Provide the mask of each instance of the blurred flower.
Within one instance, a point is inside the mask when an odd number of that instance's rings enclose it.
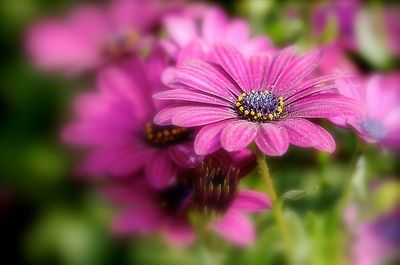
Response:
[[[250,37],[250,29],[248,24],[245,20],[236,18],[234,19],[229,19],[226,13],[221,9],[216,7],[202,6],[204,8],[195,13],[193,12],[182,14],[174,14],[166,16],[164,20],[164,24],[168,38],[163,42],[166,48],[174,58],[176,58],[179,64],[187,58],[208,58],[214,44],[218,42],[224,42],[232,45],[239,50],[247,57],[255,52],[271,50],[272,46],[268,38],[264,36]]]
[[[316,35],[322,35],[329,25],[329,23],[333,22],[336,28],[336,38],[335,40],[339,45],[348,50],[357,50],[357,43],[355,31],[356,19],[358,12],[360,8],[360,0],[336,0],[327,2],[322,5],[318,5],[313,12],[312,23],[313,30]]]
[[[208,154],[222,147],[228,151],[240,150],[248,146],[254,139],[256,144],[265,154],[273,156],[283,155],[287,150],[290,143],[303,147],[313,147],[319,150],[333,152],[335,148],[335,142],[329,133],[321,127],[307,120],[315,118],[329,118],[357,112],[353,101],[336,93],[325,91],[336,87],[331,83],[339,77],[334,75],[306,79],[318,65],[321,57],[321,52],[312,52],[296,58],[294,48],[288,48],[276,54],[261,54],[253,56],[249,59],[245,59],[241,53],[231,46],[225,45],[216,45],[214,53],[216,60],[215,64],[199,60],[193,60],[176,69],[172,69],[164,75],[166,83],[174,89],[156,94],[155,98],[166,100],[175,100],[179,102],[174,106],[169,106],[155,116],[155,122],[162,125],[171,124],[183,127],[204,126],[197,135],[195,141],[195,149],[197,154]]]
[[[356,79],[347,79],[344,84],[338,86],[339,92],[345,96],[357,100],[363,104],[363,111],[358,115],[343,119],[335,119],[338,124],[348,124],[355,128],[362,138],[367,141],[373,143],[377,143],[386,148],[393,149],[400,149],[400,73],[391,73],[393,74],[381,75],[375,74],[368,79],[365,85]]]
[[[161,106],[153,102],[152,93],[162,89],[160,81],[161,72],[167,64],[166,58],[161,50],[155,49],[146,64],[133,60],[109,67],[100,73],[98,80],[98,90],[86,93],[78,97],[75,104],[78,120],[67,127],[63,135],[65,140],[70,143],[79,145],[90,146],[92,150],[81,167],[82,172],[86,174],[97,175],[125,176],[145,168],[146,176],[151,184],[157,188],[165,188],[174,180],[179,166],[188,167],[195,167],[201,162],[202,158],[194,153],[192,139],[191,130],[172,126],[158,126],[152,122],[154,116]]]
[[[160,21],[162,15],[176,6],[177,1],[170,1],[152,0],[148,1],[132,0],[113,0],[107,8],[85,5],[79,7],[62,20],[50,19],[39,22],[29,30],[27,38],[27,50],[38,67],[46,69],[54,69],[74,73],[96,68],[106,63],[131,56],[148,46],[152,37],[148,34],[153,31]]]
[[[376,265],[381,264],[388,259],[396,258],[399,259],[400,247],[400,208],[395,208],[389,212],[378,217],[357,225],[355,229],[355,240],[353,250],[353,264],[358,265]]]
[[[218,152],[207,158],[202,165],[194,169],[181,171],[175,183],[164,190],[155,190],[140,178],[135,177],[131,184],[121,183],[114,184],[104,189],[105,195],[124,208],[122,213],[118,215],[113,225],[115,232],[122,235],[134,233],[148,233],[163,232],[171,243],[182,245],[186,245],[192,242],[195,237],[193,221],[198,222],[203,229],[212,229],[226,239],[238,245],[248,245],[254,240],[255,234],[254,229],[249,220],[244,216],[242,212],[259,212],[269,208],[271,204],[268,198],[259,192],[247,190],[238,190],[238,182],[254,165],[254,156],[247,150],[240,152],[234,152],[229,154],[225,152]]]

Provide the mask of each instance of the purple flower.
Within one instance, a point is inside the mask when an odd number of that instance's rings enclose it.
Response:
[[[393,149],[400,149],[400,73],[394,73],[386,75],[375,75],[369,78],[365,85],[356,79],[346,80],[344,85],[339,86],[339,92],[343,95],[361,102],[363,110],[360,114],[344,119],[334,119],[337,124],[348,124],[355,128],[362,138],[367,141],[373,143],[377,143],[386,148]]]
[[[336,84],[331,84],[338,76],[323,76],[315,78],[307,79],[310,74],[318,65],[321,56],[321,52],[312,52],[299,57],[295,57],[295,49],[290,47],[278,53],[260,54],[245,59],[241,53],[231,46],[225,45],[216,45],[213,55],[215,59],[215,63],[198,60],[189,61],[184,65],[166,72],[164,77],[166,84],[174,89],[156,94],[154,98],[166,100],[175,100],[175,104],[163,109],[155,118],[155,122],[162,125],[171,124],[184,127],[203,126],[195,138],[195,151],[199,154],[208,154],[222,147],[229,152],[243,149],[254,140],[256,145],[266,154],[272,156],[283,155],[287,150],[290,143],[302,147],[311,147],[324,151],[333,152],[335,148],[335,142],[329,133],[321,127],[307,120],[317,118],[329,118],[357,112],[353,101],[336,93],[329,92]]]
[[[177,58],[178,64],[188,58],[208,58],[214,44],[222,41],[232,45],[239,50],[246,56],[261,51],[271,50],[272,46],[267,38],[263,36],[259,36],[251,38],[249,25],[245,20],[236,18],[234,19],[229,19],[226,13],[219,8],[206,6],[194,6],[192,9],[196,7],[196,12],[190,12],[168,15],[164,20],[164,25],[169,38],[164,43],[167,49],[174,58]]]
[[[187,167],[195,167],[201,162],[202,158],[194,153],[192,135],[191,130],[174,126],[160,126],[152,123],[154,116],[162,105],[153,103],[152,93],[161,89],[160,76],[166,65],[165,57],[156,50],[146,64],[134,60],[110,67],[101,72],[98,79],[98,89],[80,96],[75,103],[78,119],[64,130],[64,139],[70,143],[89,146],[91,151],[81,167],[81,171],[86,174],[97,175],[125,176],[145,168],[145,174],[151,184],[157,188],[163,188],[171,184],[177,174],[178,166]]]
[[[27,49],[37,66],[44,69],[51,69],[62,70],[68,73],[75,73],[96,68],[108,62],[127,57],[136,53],[152,39],[148,35],[160,21],[161,15],[171,9],[174,5],[174,1],[151,0],[147,1],[133,0],[114,0],[105,8],[94,6],[80,6],[62,20],[52,19],[45,20],[33,25],[27,35]]]
[[[400,209],[396,208],[389,212],[372,220],[367,221],[357,226],[355,234],[355,240],[353,250],[353,264],[358,265],[377,265],[389,258],[395,257],[400,258],[398,254],[400,250]]]
[[[211,229],[221,236],[237,245],[244,246],[251,244],[255,237],[255,231],[249,219],[244,214],[248,212],[261,212],[271,207],[271,201],[264,195],[256,191],[238,189],[239,180],[247,174],[248,170],[254,167],[254,157],[247,149],[240,152],[233,152],[229,154],[225,152],[218,152],[206,158],[204,163],[197,168],[180,172],[176,182],[168,188],[160,190],[155,190],[140,178],[134,178],[133,183],[117,183],[105,188],[103,193],[123,208],[112,225],[118,234],[127,235],[134,233],[150,233],[163,232],[169,242],[181,245],[186,245],[192,242],[195,237],[193,218],[188,218],[193,215],[199,223],[206,229]]]

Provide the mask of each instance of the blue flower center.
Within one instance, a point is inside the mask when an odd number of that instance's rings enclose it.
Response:
[[[243,119],[255,122],[267,122],[276,119],[280,116],[283,111],[284,106],[284,102],[283,97],[278,97],[272,93],[267,90],[259,91],[251,90],[251,93],[244,93],[238,97],[235,106],[235,111],[238,116]]]
[[[386,135],[386,131],[384,127],[380,121],[372,118],[365,118],[362,122],[361,124],[362,128],[367,135],[375,139],[381,139],[385,137]]]

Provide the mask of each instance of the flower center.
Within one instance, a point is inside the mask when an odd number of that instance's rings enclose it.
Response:
[[[386,131],[384,127],[381,122],[375,119],[369,118],[367,118],[363,120],[361,124],[362,128],[368,136],[369,136],[375,139],[381,139],[385,137],[386,135]]]
[[[148,122],[145,127],[146,137],[148,143],[153,146],[157,147],[161,147],[168,146],[180,143],[188,139],[190,132],[186,128],[182,128],[174,126],[158,126],[150,122]]]
[[[233,167],[231,167],[225,170],[220,166],[216,165],[216,161],[210,160],[202,165],[199,175],[196,179],[194,186],[193,201],[194,206],[201,212],[208,214],[216,213],[217,214],[224,214],[229,208],[238,191],[239,175],[239,171]]]
[[[267,122],[279,118],[283,110],[284,106],[284,102],[283,97],[279,97],[279,98],[272,93],[267,90],[259,91],[251,90],[250,94],[244,93],[238,97],[235,106],[235,111],[238,116],[243,119],[255,122]]]
[[[103,51],[105,55],[114,59],[120,59],[124,57],[132,55],[137,49],[139,39],[139,35],[136,31],[132,30],[125,30],[114,34],[113,34],[106,38],[103,45]]]

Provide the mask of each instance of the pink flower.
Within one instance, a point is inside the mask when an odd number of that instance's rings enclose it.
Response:
[[[224,42],[232,45],[239,50],[246,56],[259,51],[271,50],[272,48],[269,40],[265,36],[250,37],[250,29],[248,24],[245,20],[236,18],[230,20],[224,11],[216,7],[207,7],[202,6],[202,9],[197,8],[195,12],[190,12],[166,16],[164,23],[169,38],[165,43],[166,49],[169,50],[173,57],[178,59],[178,64],[188,58],[208,58],[213,45],[218,42]]]
[[[240,246],[246,246],[252,243],[255,237],[255,232],[251,223],[244,214],[248,212],[259,212],[272,207],[269,199],[260,192],[248,190],[238,190],[239,179],[245,175],[241,170],[254,163],[254,158],[248,150],[231,153],[219,152],[206,159],[202,166],[188,171],[182,171],[174,184],[163,190],[152,189],[147,183],[136,177],[131,185],[124,183],[108,187],[104,190],[105,194],[118,204],[122,205],[122,212],[117,217],[113,224],[114,230],[119,234],[125,235],[133,233],[150,233],[163,232],[170,242],[181,245],[191,244],[195,237],[194,227],[188,215],[197,217],[203,227],[214,231],[224,238]]]
[[[258,54],[245,59],[241,53],[231,46],[225,45],[216,45],[213,55],[216,62],[212,63],[200,60],[193,60],[180,67],[166,72],[164,77],[166,84],[174,89],[156,94],[154,98],[166,100],[176,100],[175,105],[166,108],[157,114],[155,122],[162,125],[169,124],[185,127],[202,126],[195,140],[195,151],[199,154],[208,154],[222,147],[229,152],[243,149],[254,140],[256,145],[266,154],[272,156],[280,156],[286,152],[290,143],[302,147],[311,147],[324,151],[333,152],[335,148],[335,143],[331,135],[321,127],[309,121],[308,119],[335,117],[356,112],[354,101],[329,91],[336,86],[331,84],[338,76],[323,76],[306,80],[309,75],[318,65],[321,56],[321,52],[312,52],[296,58],[295,49],[291,47],[275,54]]]
[[[177,174],[178,166],[187,167],[195,167],[202,161],[202,157],[195,154],[193,150],[193,142],[190,130],[173,126],[157,126],[152,121],[154,116],[162,105],[153,103],[152,93],[161,89],[160,76],[166,65],[166,58],[157,51],[153,53],[146,65],[136,60],[110,67],[101,72],[98,79],[98,89],[84,94],[78,97],[75,104],[78,120],[68,126],[64,132],[64,138],[67,142],[80,145],[89,146],[91,151],[81,167],[82,173],[96,175],[124,176],[145,169],[145,174],[151,184],[157,188],[163,188],[171,184]]]
[[[363,106],[363,110],[359,115],[353,116],[344,120],[343,119],[335,120],[336,123],[342,124],[346,123],[354,127],[363,139],[372,143],[377,143],[384,147],[391,149],[400,149],[400,73],[394,73],[386,75],[375,75],[369,78],[365,86],[361,81],[353,79],[346,81],[345,85],[339,87],[339,92],[346,97],[352,98],[361,102]]]
[[[377,265],[393,257],[393,256],[399,258],[398,254],[400,250],[400,209],[394,209],[388,213],[371,220],[366,221],[358,225],[355,230],[355,240],[352,253],[353,265]]]
[[[32,26],[28,33],[27,42],[27,48],[28,52],[38,67],[46,69],[53,69],[65,71],[69,73],[75,73],[95,68],[113,60],[128,57],[137,52],[150,41],[149,33],[157,26],[161,15],[173,7],[173,1],[151,0],[147,1],[133,0],[113,0],[107,8],[93,6],[81,6],[72,12],[63,20],[53,19],[42,21]]]
[[[355,29],[356,18],[358,13],[360,10],[360,0],[337,0],[328,2],[323,5],[317,7],[314,11],[312,19],[312,24],[315,35],[322,35],[322,34],[328,25],[329,22],[334,21],[337,31],[337,43],[344,48],[350,50],[356,50],[358,46],[356,38]]]

